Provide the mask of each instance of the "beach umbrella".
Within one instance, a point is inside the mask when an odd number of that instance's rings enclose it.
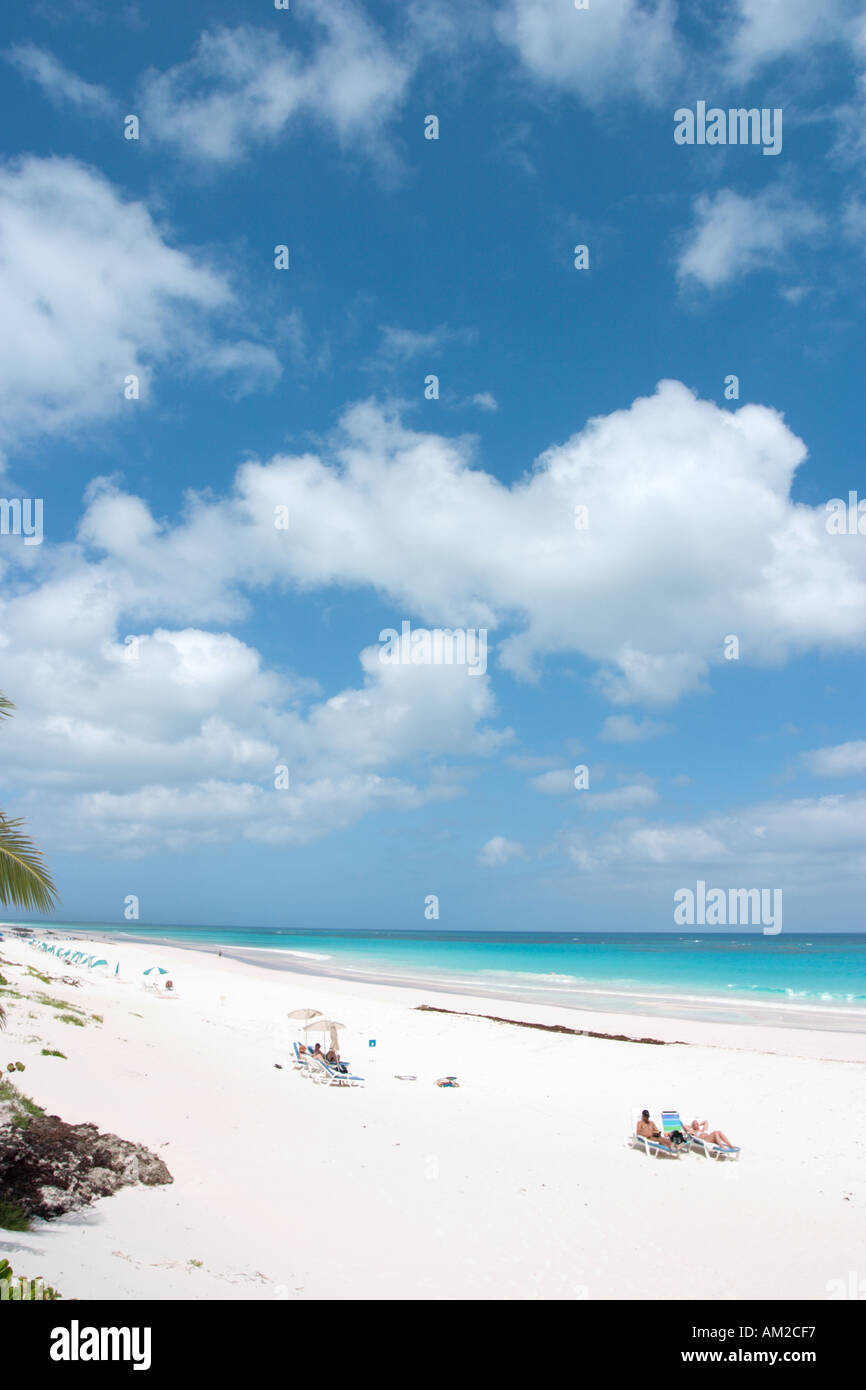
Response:
[[[161,975],[165,975],[169,972],[167,970],[157,966],[155,966],[147,969],[143,972],[146,976],[155,971]]]
[[[289,1012],[287,1016],[291,1019],[306,1020],[312,1019],[320,1015],[321,1011],[315,1009],[303,1008]]]
[[[330,1043],[331,1047],[334,1051],[338,1051],[338,1031],[344,1029],[346,1025],[335,1021],[322,1019],[318,1019],[307,1024],[304,1029],[305,1033],[312,1031],[328,1032],[330,1036]]]

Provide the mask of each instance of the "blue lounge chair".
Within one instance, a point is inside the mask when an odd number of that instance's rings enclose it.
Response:
[[[340,1071],[337,1067],[331,1066],[320,1057],[317,1057],[313,1064],[314,1078],[320,1084],[342,1086],[355,1086],[363,1084],[364,1079],[347,1072]]]

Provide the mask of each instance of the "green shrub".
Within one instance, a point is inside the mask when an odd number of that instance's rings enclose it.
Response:
[[[31,1224],[27,1215],[21,1207],[15,1202],[0,1198],[0,1229],[18,1232],[26,1232],[31,1230]]]
[[[20,1071],[25,1071],[25,1064],[19,1061],[14,1064],[15,1070]]]
[[[41,1048],[41,1055],[46,1056],[53,1056],[62,1058],[66,1060],[66,1054],[63,1054],[60,1050],[45,1048]]]

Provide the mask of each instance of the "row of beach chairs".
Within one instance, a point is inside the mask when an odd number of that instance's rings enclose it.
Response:
[[[690,1152],[701,1154],[707,1158],[730,1161],[740,1159],[740,1147],[719,1145],[711,1142],[707,1139],[689,1135],[677,1111],[662,1111],[662,1130],[666,1138],[678,1130],[684,1137],[686,1142],[667,1147],[655,1140],[648,1139],[637,1134],[635,1122],[632,1133],[626,1141],[629,1146],[645,1152],[648,1157],[662,1157],[672,1159],[678,1159]]]
[[[293,1069],[311,1078],[314,1083],[332,1086],[357,1086],[363,1084],[364,1079],[349,1072],[342,1072],[336,1067],[329,1065],[322,1057],[314,1057],[309,1052],[301,1054],[298,1043],[293,1043],[294,1054]]]

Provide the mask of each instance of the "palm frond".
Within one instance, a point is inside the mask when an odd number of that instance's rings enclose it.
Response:
[[[10,716],[15,707],[14,703],[0,691],[0,716]]]
[[[52,911],[56,894],[55,886],[45,866],[42,854],[22,830],[23,820],[7,820],[0,813],[0,906],[12,904],[42,913]]]

